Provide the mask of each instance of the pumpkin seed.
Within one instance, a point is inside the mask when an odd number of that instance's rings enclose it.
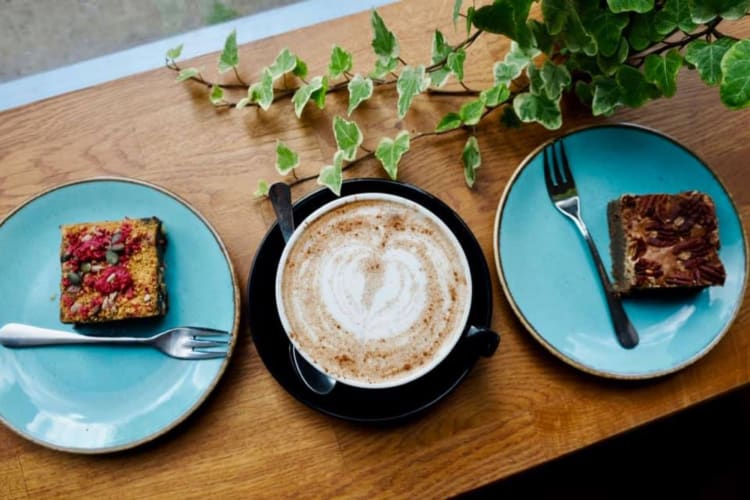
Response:
[[[124,250],[125,249],[125,245],[122,243],[115,243],[110,246],[110,250],[117,252],[120,252]]]
[[[105,256],[107,263],[114,265],[118,263],[119,261],[119,257],[117,253],[111,250],[107,250]]]
[[[92,267],[90,263],[89,262],[85,262],[81,264],[81,271],[84,273],[88,273],[91,271]]]
[[[74,272],[70,272],[66,275],[68,279],[72,284],[77,285],[81,283],[81,278],[79,274]]]

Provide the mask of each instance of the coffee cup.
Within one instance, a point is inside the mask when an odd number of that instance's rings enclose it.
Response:
[[[339,198],[317,209],[299,224],[284,249],[278,265],[275,292],[279,317],[291,343],[303,357],[320,371],[347,385],[363,388],[389,388],[405,384],[424,376],[448,356],[466,331],[472,298],[472,279],[468,260],[458,240],[446,224],[425,207],[402,197],[380,193],[364,193]],[[471,327],[466,334],[487,343],[486,330]],[[492,352],[498,343],[484,347]]]

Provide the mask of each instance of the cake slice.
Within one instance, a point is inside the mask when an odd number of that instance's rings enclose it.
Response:
[[[651,289],[689,289],[724,284],[726,273],[718,254],[720,244],[715,206],[712,200],[708,195],[694,191],[672,194],[624,195],[608,204],[608,214],[611,253],[615,286],[622,294]]]
[[[60,285],[60,318],[63,323],[92,323],[128,319],[163,316],[167,310],[166,290],[164,279],[163,250],[166,243],[160,219],[154,217],[146,218],[61,225],[62,239],[60,253],[62,275]]]

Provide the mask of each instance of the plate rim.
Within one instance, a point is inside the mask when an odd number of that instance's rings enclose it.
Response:
[[[552,137],[544,141],[530,152],[518,165],[509,179],[499,200],[493,227],[493,254],[500,284],[508,304],[524,327],[541,345],[556,357],[571,366],[589,374],[606,378],[620,380],[646,380],[661,377],[681,370],[703,358],[722,339],[733,324],[741,309],[742,301],[739,302],[731,316],[722,329],[706,346],[691,357],[669,368],[640,373],[627,374],[593,368],[573,359],[562,353],[534,328],[518,306],[507,284],[500,257],[500,226],[502,214],[510,192],[519,176],[532,160],[548,145],[558,139],[589,130],[607,128],[622,128],[640,131],[655,135],[672,143],[686,152],[708,171],[725,193],[738,220],[743,243],[745,271],[741,288],[741,298],[747,293],[749,264],[748,253],[749,248],[747,237],[740,213],[730,192],[713,169],[695,152],[668,134],[648,126],[629,122],[618,122],[616,123],[592,124],[574,128],[558,136]]]
[[[473,356],[471,361],[466,363],[458,377],[440,391],[440,395],[427,402],[400,414],[386,417],[355,417],[347,415],[310,403],[294,391],[289,390],[277,375],[276,371],[269,369],[265,359],[255,347],[266,370],[283,390],[296,401],[310,409],[332,418],[343,421],[357,424],[374,425],[389,425],[401,423],[421,414],[433,407],[455,391],[466,378],[480,358],[480,355]],[[486,327],[492,329],[492,315],[494,307],[489,264],[476,237],[462,217],[447,203],[433,194],[414,184],[377,177],[357,177],[344,180],[344,184],[374,183],[406,188],[414,191],[430,200],[439,202],[446,206],[457,218],[460,223],[472,236],[483,258],[480,264],[486,272],[487,282],[485,287],[487,296]],[[246,287],[248,315],[250,306],[251,290],[257,259],[264,245],[276,228],[277,224],[275,218],[258,246],[250,267]],[[325,187],[321,187],[306,194],[292,204],[296,207],[299,203],[306,202],[320,193],[325,193]],[[251,326],[250,333],[255,345],[256,331]],[[372,390],[377,391],[381,389],[365,389],[352,387],[364,391]],[[386,192],[369,190],[363,192]],[[437,369],[439,365],[432,369]]]
[[[113,181],[133,184],[154,190],[175,200],[189,210],[206,226],[217,243],[227,264],[232,284],[234,304],[233,326],[231,334],[232,340],[229,345],[228,354],[220,366],[214,378],[195,403],[179,416],[157,431],[139,439],[114,446],[93,448],[79,447],[66,447],[44,441],[17,428],[9,423],[4,416],[0,413],[0,423],[19,436],[43,447],[64,452],[87,455],[93,455],[111,453],[131,449],[150,442],[164,435],[182,423],[200,407],[214,390],[224,374],[233,354],[238,338],[241,308],[240,292],[234,267],[227,249],[215,228],[202,214],[185,199],[173,192],[152,182],[121,176],[93,176],[57,184],[34,194],[19,204],[0,220],[0,230],[3,225],[24,208],[38,199],[59,190],[82,184]]]

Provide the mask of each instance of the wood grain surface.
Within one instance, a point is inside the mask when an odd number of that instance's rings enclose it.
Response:
[[[513,131],[498,125],[499,113],[479,130],[483,161],[474,190],[465,187],[459,154],[466,139],[465,131],[415,142],[400,166],[400,178],[435,194],[457,210],[477,236],[493,273],[494,327],[503,334],[503,343],[495,357],[481,360],[457,390],[421,418],[396,428],[375,428],[333,420],[298,403],[276,383],[257,356],[245,321],[233,360],[215,392],[194,415],[172,432],[141,448],[106,456],[80,456],[48,450],[0,427],[0,498],[60,497],[229,496],[294,497],[371,496],[443,497],[481,486],[681,410],[750,382],[750,311],[746,302],[727,336],[702,360],[672,376],[636,383],[600,379],[575,370],[552,356],[520,326],[503,295],[494,270],[492,237],[495,209],[504,186],[521,160],[542,141],[589,123],[603,123],[570,105],[563,130],[551,132],[533,124]],[[165,69],[148,72],[0,114],[0,218],[38,192],[67,181],[101,175],[129,176],[158,184],[189,200],[215,227],[229,249],[243,292],[252,258],[274,215],[269,204],[251,197],[259,178],[275,180],[274,162],[277,137],[301,154],[301,174],[316,172],[335,152],[331,118],[346,108],[346,96],[330,97],[326,111],[308,107],[299,121],[287,100],[267,112],[215,110],[200,85],[176,83],[174,73]],[[616,114],[609,122],[626,121],[653,127],[676,138],[712,166],[731,193],[746,227],[750,224],[750,109],[733,113],[720,106],[717,89],[706,87],[693,71],[681,71],[677,96]],[[240,47],[244,77],[253,78],[286,46],[306,60],[313,75],[326,71],[330,48],[335,42],[354,52],[355,68],[365,72],[373,65],[368,12]],[[405,61],[429,61],[432,31],[438,26],[454,43],[463,36],[450,25],[452,1],[414,0],[380,8],[383,18],[399,38]],[[382,134],[393,137],[399,130],[430,131],[445,112],[458,108],[454,98],[419,96],[404,121],[397,120],[394,89],[385,89],[355,112],[354,117],[364,130],[366,146],[373,150]],[[508,50],[501,37],[481,37],[469,51],[466,80],[479,89],[492,83],[491,65]],[[377,163],[371,160],[346,173],[350,176],[385,176]],[[190,62],[214,78],[216,53]],[[748,19],[727,27],[731,33],[750,36]],[[317,188],[313,181],[293,188],[295,198]]]

